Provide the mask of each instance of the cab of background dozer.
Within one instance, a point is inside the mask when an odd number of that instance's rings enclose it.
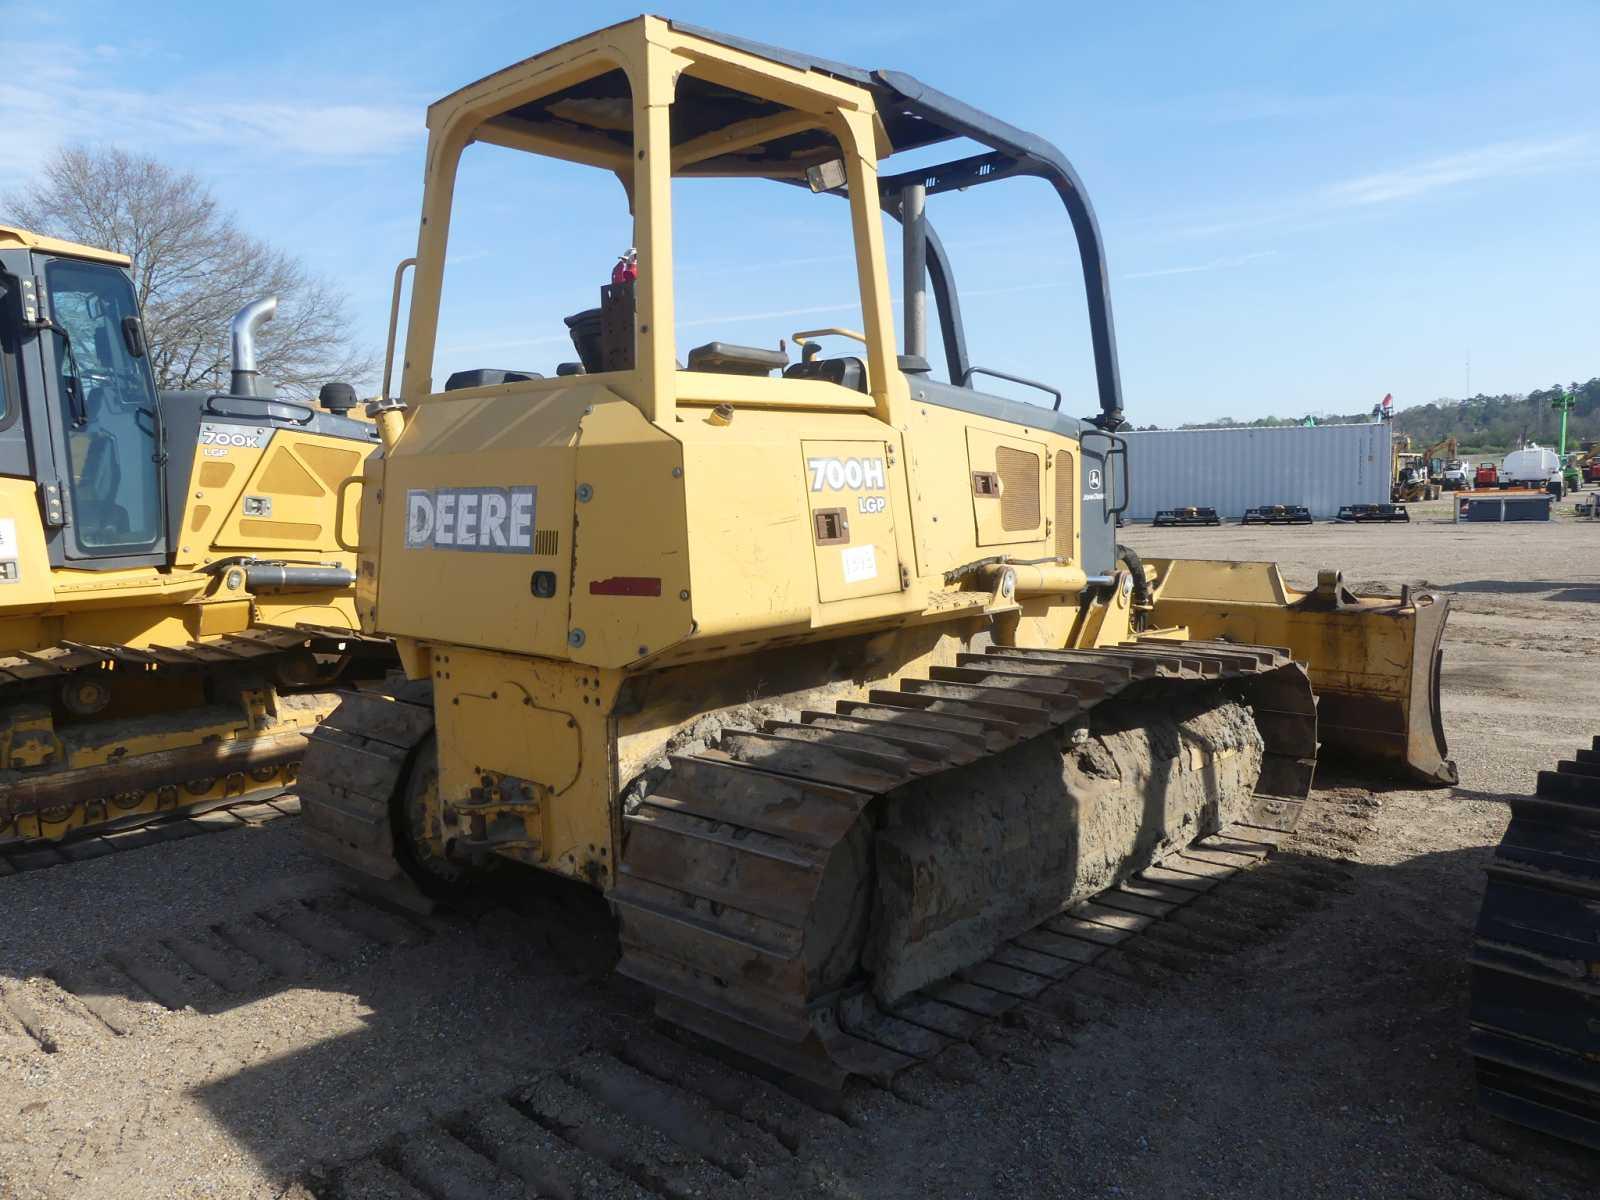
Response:
[[[619,834],[622,790],[705,714],[767,696],[835,684],[861,689],[990,641],[1029,647],[1113,646],[1148,628],[1284,645],[1352,694],[1357,747],[1382,725],[1392,763],[1419,770],[1410,735],[1419,717],[1429,736],[1438,624],[1424,628],[1415,603],[1353,597],[1339,585],[1296,594],[1269,564],[1143,564],[1116,545],[1115,524],[1129,489],[1107,270],[1093,212],[1072,167],[1050,145],[893,72],[865,72],[643,17],[511,67],[434,104],[418,254],[395,274],[396,316],[405,267],[415,265],[399,392],[376,403],[386,453],[367,465],[358,592],[365,628],[395,638],[409,676],[432,681],[438,760],[437,793],[418,802],[428,827],[458,853],[500,853],[609,886]],[[451,347],[440,313],[459,170],[469,145],[475,154],[540,155],[616,177],[631,218],[612,246],[633,245],[606,283],[602,261],[566,321],[579,361],[520,371],[453,370],[442,389],[434,379]],[[979,363],[968,348],[951,258],[929,220],[930,200],[1023,176],[1041,180],[1064,208],[1082,272],[1097,412],[1085,421],[1063,414],[1061,391]],[[835,244],[807,239],[800,254],[845,256],[863,324],[789,334],[801,351],[695,336],[715,321],[677,320],[677,181],[762,179],[845,215],[848,230]],[[904,344],[897,343],[885,222],[901,227]],[[919,151],[959,138],[977,153],[923,167]],[[559,313],[541,327],[517,326],[513,346],[557,342]],[[943,379],[927,362],[932,321],[943,346]],[[1422,751],[1421,772],[1442,770],[1443,739]],[[774,246],[768,288],[778,297],[786,254]],[[1003,388],[1054,397],[1043,406],[1000,395]],[[1382,626],[1384,656],[1367,652],[1370,629]]]
[[[345,383],[325,386],[320,407],[278,397],[256,376],[256,330],[276,309],[274,299],[249,304],[233,321],[231,386],[225,391],[158,391],[126,257],[6,228],[0,230],[0,569],[0,611],[67,599],[56,592],[65,572],[91,572],[102,579],[101,594],[141,585],[149,572],[212,570],[225,590],[231,582],[225,564],[237,563],[235,588],[267,584],[266,561],[276,563],[278,586],[298,588],[297,608],[317,609],[353,583],[353,571],[330,560],[343,556],[331,514],[338,489],[377,445],[373,425],[348,416],[356,397]],[[327,624],[348,621],[329,609]],[[345,519],[354,532],[353,499]]]

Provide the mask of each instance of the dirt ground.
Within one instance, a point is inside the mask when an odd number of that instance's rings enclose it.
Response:
[[[608,973],[605,916],[580,894],[551,888],[469,914],[413,919],[362,904],[300,846],[295,818],[0,880],[0,1197],[433,1197],[567,1195],[930,1197],[1593,1197],[1600,1158],[1478,1115],[1466,1053],[1468,947],[1486,861],[1508,818],[1502,799],[1600,730],[1599,526],[1564,519],[1545,525],[1450,525],[1439,505],[1408,526],[1125,530],[1123,539],[1145,554],[1280,561],[1292,583],[1311,584],[1318,566],[1341,566],[1352,584],[1419,582],[1453,595],[1442,688],[1446,727],[1463,783],[1448,791],[1377,790],[1325,773],[1278,875],[1239,885],[1228,919],[1255,935],[1125,1002],[1056,1029],[1013,1022],[903,1088],[858,1091],[828,1114],[714,1067],[682,1066],[652,1040],[644,997]]]

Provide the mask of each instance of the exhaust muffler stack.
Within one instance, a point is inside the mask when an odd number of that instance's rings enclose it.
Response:
[[[274,318],[278,304],[277,296],[269,296],[252,302],[241,308],[233,317],[230,325],[231,361],[230,394],[251,397],[260,395],[256,354],[256,337],[260,327]]]

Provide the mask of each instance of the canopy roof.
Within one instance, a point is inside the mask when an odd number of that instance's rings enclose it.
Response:
[[[669,22],[673,31],[800,70],[814,72],[858,86],[872,93],[891,155],[961,138],[970,138],[1000,150],[1041,161],[1060,160],[1060,154],[1049,143],[941,93],[902,72],[859,68],[679,22]],[[631,100],[626,75],[615,69],[504,112],[492,124],[512,124],[552,139],[608,148],[624,156],[632,146]],[[698,159],[685,173],[755,175],[794,179],[803,177],[805,168],[838,157],[838,145],[825,130],[775,127],[772,137],[748,145],[736,136],[729,151]],[[783,105],[686,74],[679,79],[670,116],[675,148],[792,111]]]
[[[120,253],[79,244],[34,233],[14,226],[0,225],[0,248],[18,247],[53,255],[91,260],[126,267],[131,264],[130,257]]]
[[[879,178],[877,203],[897,217],[904,188],[920,184],[929,196],[1025,174],[1046,180],[1064,203],[1080,253],[1103,426],[1114,429],[1122,423],[1121,393],[1104,250],[1087,193],[1070,163],[1054,145],[932,88],[901,71],[864,69],[670,20],[672,33],[821,77],[837,92],[839,81],[870,93],[883,134],[876,151],[881,158],[965,138],[988,151]],[[690,70],[678,77],[670,111],[674,173],[765,177],[843,193],[842,179],[807,171],[839,158],[839,144],[814,116],[701,77]],[[484,140],[577,159],[625,172],[633,162],[633,104],[626,73],[615,68],[581,79],[483,119],[474,134]],[[436,109],[473,92],[475,104],[490,96],[507,69],[441,101]],[[954,295],[941,249],[930,264],[936,290]]]

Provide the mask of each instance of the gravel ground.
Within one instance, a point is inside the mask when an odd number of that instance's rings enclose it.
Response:
[[[1374,790],[1326,772],[1284,861],[1311,863],[1337,886],[1273,901],[1283,926],[1168,986],[1067,1032],[1005,1027],[912,1086],[852,1094],[840,1120],[803,1110],[789,1151],[766,1139],[747,1167],[695,1163],[666,1194],[871,1197],[1062,1196],[1591,1197],[1600,1178],[1600,1158],[1477,1115],[1465,1053],[1467,950],[1485,863],[1507,820],[1502,797],[1527,791],[1534,773],[1594,734],[1600,682],[1586,667],[1600,646],[1594,527],[1565,519],[1547,525],[1455,526],[1435,518],[1441,504],[1409,526],[1123,531],[1143,554],[1279,560],[1292,583],[1310,584],[1319,566],[1341,565],[1349,582],[1423,582],[1456,597],[1445,646],[1444,719],[1463,782],[1455,791]],[[567,1130],[563,1113],[617,1069],[608,1054],[648,1025],[644,998],[601,970],[611,948],[593,909],[561,888],[475,915],[413,920],[359,906],[298,843],[295,820],[0,880],[0,1198],[300,1197],[332,1191],[374,1196],[534,1194],[449,1181],[446,1166],[464,1136],[451,1116],[472,1108],[471,1129],[518,1123],[546,1138],[553,1163],[584,1138],[626,1146],[632,1127],[610,1107]],[[98,1013],[53,985],[50,971],[109,959],[157,965],[183,1005],[171,1011],[125,981],[106,983]],[[640,1178],[578,1165],[581,1195],[641,1195]],[[267,944],[283,956],[270,977],[239,948]],[[390,1168],[433,1173],[425,1190],[408,1193]],[[565,1131],[563,1140],[525,1122],[516,1106]],[[786,1129],[779,1101],[760,1126]],[[497,1097],[510,1103],[484,1117],[475,1107]],[[357,1161],[356,1170],[328,1175],[325,1164]]]

